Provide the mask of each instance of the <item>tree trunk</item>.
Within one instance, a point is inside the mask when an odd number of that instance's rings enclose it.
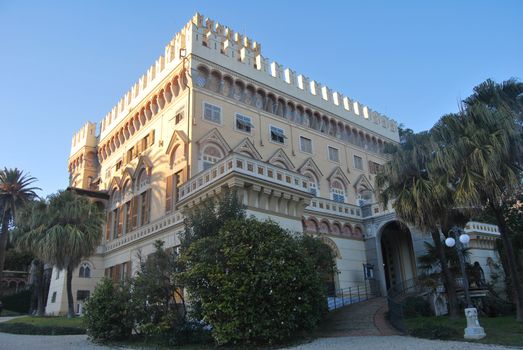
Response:
[[[67,277],[66,286],[67,290],[68,306],[68,310],[67,317],[72,319],[75,315],[74,308],[74,303],[72,289],[72,284],[73,270],[69,265],[67,268],[67,274],[66,279]]]
[[[452,318],[459,318],[459,307],[458,303],[456,290],[455,279],[452,272],[449,268],[447,263],[448,261],[446,256],[445,249],[442,243],[440,235],[439,230],[432,230],[431,233],[438,255],[440,263],[443,279],[443,281],[447,294],[449,309],[449,316]]]
[[[37,287],[36,285],[37,291],[37,316],[45,316],[45,309],[46,303],[45,296],[45,292],[44,269],[44,264],[39,259],[36,266],[37,272]]]
[[[2,224],[0,238],[0,298],[3,296],[4,288],[2,283],[3,279],[3,274],[5,262],[5,257],[7,241],[8,234],[9,218],[8,212],[5,209],[2,216]]]
[[[523,322],[523,291],[522,286],[517,269],[517,263],[514,252],[512,242],[508,234],[509,230],[503,214],[502,209],[498,206],[494,205],[492,201],[490,201],[491,208],[495,214],[503,244],[504,249],[510,273],[510,276],[515,297],[517,314],[516,318],[518,322]]]

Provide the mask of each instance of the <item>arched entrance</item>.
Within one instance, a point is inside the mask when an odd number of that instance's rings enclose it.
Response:
[[[416,265],[412,242],[411,233],[407,226],[398,221],[391,221],[382,228],[380,241],[386,291],[393,287],[401,289],[405,282],[411,280],[416,277]]]

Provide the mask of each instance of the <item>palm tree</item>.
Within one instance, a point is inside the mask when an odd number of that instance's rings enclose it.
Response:
[[[454,276],[448,267],[446,254],[441,239],[441,231],[443,226],[447,224],[449,216],[448,208],[452,208],[451,196],[447,181],[446,173],[432,164],[433,150],[429,132],[409,135],[395,151],[390,161],[386,163],[376,177],[376,185],[380,192],[380,199],[385,206],[392,199],[397,216],[406,222],[415,225],[423,230],[430,232],[436,247],[443,278],[449,301],[449,315],[454,318],[458,316],[458,306]]]
[[[37,316],[45,316],[45,304],[46,306],[45,293],[46,287],[44,279],[44,262],[41,257],[40,242],[46,233],[48,218],[48,204],[46,200],[42,199],[30,202],[17,212],[16,220],[17,224],[13,232],[14,242],[15,248],[21,251],[29,252],[36,257],[33,262],[36,272]]]
[[[1,282],[3,279],[3,273],[5,261],[5,255],[9,231],[9,226],[13,224],[17,210],[29,201],[38,197],[35,191],[41,188],[31,186],[36,180],[35,178],[16,168],[12,169],[3,168],[0,172],[0,202],[1,214],[0,253],[0,297],[3,292]]]
[[[514,115],[517,122],[522,123],[523,121],[523,83],[513,78],[499,83],[489,79],[480,84],[473,89],[474,93],[468,98],[464,100],[465,105],[471,106],[479,102],[496,109],[505,108],[511,111]]]
[[[19,241],[21,245],[26,245],[34,249],[37,256],[41,257],[44,261],[54,265],[57,269],[66,270],[66,283],[68,303],[68,318],[74,317],[74,310],[72,288],[72,282],[73,272],[83,259],[93,255],[101,239],[101,231],[103,220],[103,214],[101,209],[86,198],[69,191],[62,191],[50,196],[45,212],[45,218],[24,236]],[[40,221],[40,217],[34,221]],[[38,212],[35,217],[39,216]]]
[[[517,266],[512,243],[508,234],[508,227],[503,214],[503,203],[505,195],[514,191],[520,184],[522,170],[520,166],[522,145],[522,139],[519,131],[515,124],[515,115],[506,103],[496,107],[477,101],[467,105],[465,110],[458,114],[444,117],[434,129],[435,139],[440,140],[440,146],[436,157],[441,166],[446,167],[450,176],[454,178],[455,189],[454,194],[455,201],[462,206],[473,208],[479,208],[486,205],[490,207],[497,220],[504,248],[506,253],[510,276],[516,297],[517,315],[517,321],[523,321],[523,291],[521,283],[518,277]]]

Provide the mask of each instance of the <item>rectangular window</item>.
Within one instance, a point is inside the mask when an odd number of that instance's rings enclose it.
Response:
[[[301,136],[300,137],[300,150],[303,152],[312,154],[312,140],[308,138]]]
[[[284,131],[283,129],[277,127],[271,126],[270,129],[270,135],[271,141],[284,144],[287,137],[285,136]]]
[[[370,175],[371,174],[376,174],[380,171],[381,165],[378,163],[371,161],[368,162],[369,168]]]
[[[361,157],[354,155],[354,166],[356,169],[363,170],[363,162]]]
[[[205,119],[212,122],[220,124],[221,122],[221,108],[217,106],[208,103],[204,103],[204,119]]]
[[[253,126],[251,122],[251,118],[247,116],[237,113],[236,116],[236,130],[243,131],[241,132],[251,133],[251,128],[252,130]]]
[[[131,210],[132,216],[132,220],[131,224],[133,230],[134,229],[137,227],[138,213],[138,196],[137,198],[136,196],[132,198],[131,205],[132,209]]]
[[[77,293],[77,301],[83,301],[89,298],[90,294],[90,291],[88,290],[78,290]]]
[[[51,303],[55,303],[56,301],[57,292],[55,292],[57,291],[53,292],[51,300]]]
[[[175,120],[175,124],[179,124],[184,118],[184,110],[183,108],[179,110],[178,110],[174,118]]]
[[[345,201],[345,196],[337,193],[332,193],[332,197],[333,201],[341,203],[344,203]]]
[[[339,162],[339,149],[329,146],[328,147],[328,154],[329,160],[336,162]]]

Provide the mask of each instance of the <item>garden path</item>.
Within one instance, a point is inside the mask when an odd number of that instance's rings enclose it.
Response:
[[[370,300],[346,306],[331,312],[321,326],[316,335],[322,337],[359,336],[375,336],[398,335],[399,333],[393,328],[389,324],[385,317],[387,310],[387,302],[385,297],[369,299]]]

